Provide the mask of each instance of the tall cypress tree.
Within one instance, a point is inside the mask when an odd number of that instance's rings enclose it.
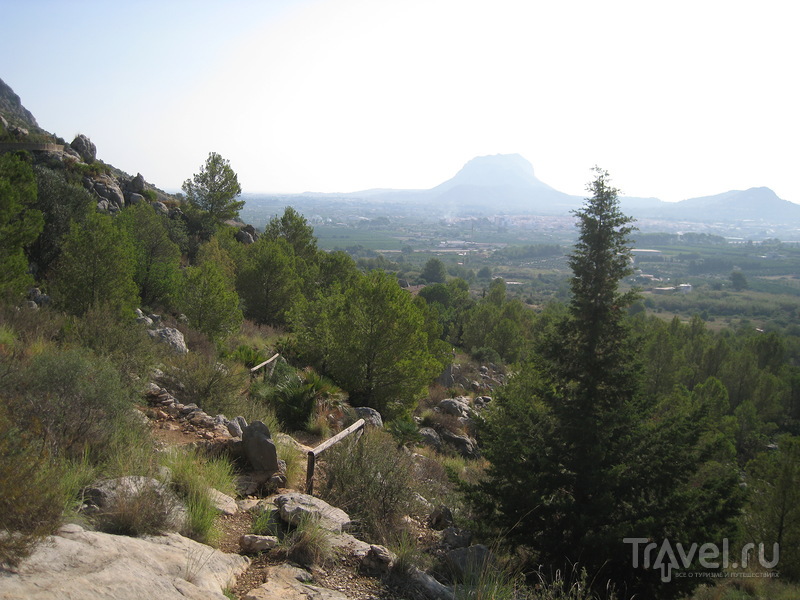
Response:
[[[709,469],[700,449],[700,439],[710,421],[703,418],[703,405],[684,398],[670,398],[662,404],[651,403],[639,392],[640,366],[636,344],[627,327],[626,311],[636,294],[619,290],[621,280],[631,272],[629,241],[632,220],[620,212],[616,189],[610,186],[607,173],[596,168],[596,177],[589,187],[592,195],[576,214],[580,231],[578,241],[570,258],[572,298],[566,314],[540,342],[536,356],[516,374],[492,404],[481,432],[483,452],[491,464],[475,496],[498,524],[507,530],[507,539],[532,550],[535,562],[554,571],[577,565],[587,568],[591,578],[601,587],[610,579],[625,595],[636,591],[646,597],[673,597],[686,590],[681,583],[663,589],[658,571],[633,570],[631,548],[622,541],[627,537],[690,542],[715,541],[739,509],[735,469],[724,465]]]

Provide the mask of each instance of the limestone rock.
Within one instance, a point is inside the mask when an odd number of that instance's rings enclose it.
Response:
[[[67,525],[43,544],[13,572],[0,570],[0,598],[35,600],[138,600],[143,598],[163,600],[225,600],[222,590],[247,568],[249,561],[246,557],[224,553],[174,533],[161,536],[134,538],[87,531],[76,525]]]
[[[294,492],[279,495],[274,500],[274,504],[279,508],[281,519],[290,524],[296,524],[306,514],[310,514],[316,517],[323,528],[337,533],[347,531],[352,523],[349,516],[342,510],[332,506],[320,499],[309,495]]]
[[[78,134],[70,145],[81,157],[85,163],[90,164],[95,161],[97,152],[95,144],[86,136],[82,134]]]
[[[208,492],[212,503],[218,511],[225,515],[231,516],[238,513],[238,506],[235,499],[213,488],[209,488]]]
[[[374,576],[378,576],[383,575],[389,572],[396,559],[396,555],[383,546],[373,544],[365,556],[361,559],[360,567],[364,573]]]
[[[448,527],[453,525],[453,516],[451,511],[448,507],[441,505],[434,509],[428,518],[428,522],[431,528],[435,530],[443,530]]]
[[[156,479],[140,476],[126,476],[117,478],[101,480],[83,489],[84,511],[100,515],[116,513],[127,502],[139,495],[145,493],[155,494],[161,501],[155,506],[164,510],[167,526],[174,530],[179,530],[185,522],[187,513],[185,508],[171,490],[164,484]]]
[[[241,551],[245,553],[253,553],[265,551],[275,548],[279,543],[278,537],[252,534],[246,534],[241,536],[239,542]]]
[[[378,411],[369,407],[356,407],[354,410],[359,418],[363,419],[367,425],[378,428],[383,428],[383,423],[381,415]]]
[[[460,397],[444,399],[437,406],[442,413],[458,417],[462,417],[467,418],[470,414],[470,409],[467,398]]]
[[[168,215],[169,211],[168,207],[162,202],[158,201],[155,201],[150,204],[156,211],[158,213],[164,215]]]
[[[426,446],[432,447],[436,450],[441,450],[442,442],[440,435],[432,428],[428,427],[422,427],[419,431],[422,443]]]
[[[476,442],[470,438],[466,436],[456,434],[447,430],[442,430],[440,434],[443,441],[454,446],[459,453],[465,458],[475,459],[480,457],[480,453],[477,446]]]
[[[131,193],[142,194],[145,189],[145,182],[143,177],[141,173],[137,173],[137,175],[128,183],[128,188]]]
[[[147,330],[150,337],[160,342],[164,343],[176,354],[186,354],[190,351],[187,346],[183,334],[178,330],[173,328],[165,327],[163,328]]]

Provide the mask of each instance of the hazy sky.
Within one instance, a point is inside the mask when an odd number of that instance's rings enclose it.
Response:
[[[538,178],[562,191],[582,195],[595,163],[610,171],[615,184],[627,194],[674,200],[766,185],[783,198],[800,203],[800,105],[798,7],[794,1],[511,0],[290,0],[234,1],[0,0],[0,77],[16,91],[42,127],[69,140],[83,132],[95,142],[101,159],[166,189],[176,189],[199,168],[211,150],[230,160],[246,192],[353,191],[375,187],[429,188],[453,176],[469,158],[486,154],[519,153],[532,163]]]

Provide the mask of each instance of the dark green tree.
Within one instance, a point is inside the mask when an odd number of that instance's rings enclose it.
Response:
[[[265,228],[263,235],[274,241],[280,238],[284,239],[293,247],[294,255],[308,262],[315,260],[317,250],[317,244],[313,228],[308,224],[306,219],[292,207],[286,207],[282,216],[270,219]]]
[[[261,324],[285,325],[288,314],[294,303],[301,297],[302,281],[297,272],[297,262],[291,245],[283,237],[275,240],[262,236],[257,242],[248,246],[248,254],[237,275],[237,289],[245,305],[245,315]]]
[[[447,271],[445,265],[439,258],[431,258],[426,263],[421,273],[421,278],[430,283],[442,283],[446,281]]]
[[[141,299],[144,306],[153,307],[157,305],[168,306],[174,299],[179,282],[181,253],[177,245],[171,240],[165,223],[166,219],[158,214],[149,204],[141,203],[125,209],[119,216],[117,224],[125,230],[133,243],[135,263],[135,280],[138,285]]]
[[[738,270],[733,270],[730,275],[731,285],[735,291],[742,291],[748,289],[748,283],[746,278],[742,271]]]
[[[246,203],[242,200],[236,200],[242,191],[236,174],[228,161],[215,152],[211,152],[201,170],[183,183],[182,188],[191,204],[208,213],[216,223],[235,218]]]
[[[33,282],[33,278],[28,272],[28,260],[24,251],[39,235],[43,227],[42,213],[34,208],[37,191],[35,178],[30,164],[22,158],[13,154],[0,155],[0,297],[7,294],[18,295],[24,292]]]
[[[116,311],[125,312],[133,311],[139,301],[134,277],[136,268],[133,245],[125,231],[115,226],[111,217],[98,213],[90,213],[82,225],[73,224],[70,233],[64,238],[61,255],[51,275],[52,295],[56,304],[68,312],[81,316],[91,307],[104,305]]]
[[[190,325],[207,335],[210,339],[217,341],[238,330],[243,318],[239,303],[239,298],[232,283],[226,275],[222,264],[210,260],[201,262],[198,266],[185,268],[181,299],[181,308],[188,318]]]
[[[534,360],[524,366],[492,403],[481,436],[484,453],[491,463],[480,489],[496,522],[507,528],[509,538],[533,551],[535,563],[549,566],[553,571],[577,564],[584,565],[600,587],[610,580],[628,594],[637,593],[645,597],[674,596],[684,592],[680,585],[663,588],[658,571],[632,568],[631,548],[622,541],[628,537],[687,543],[724,537],[719,533],[728,533],[740,506],[735,465],[716,462],[712,469],[701,451],[709,424],[704,415],[714,403],[678,394],[656,404],[639,394],[640,371],[636,339],[627,328],[627,308],[636,294],[619,290],[620,281],[630,272],[628,237],[632,230],[631,220],[619,211],[617,190],[609,185],[607,172],[599,170],[589,189],[592,196],[577,214],[580,237],[570,258],[572,298],[566,316],[547,329]]]
[[[359,278],[354,285],[304,304],[294,311],[292,320],[301,354],[314,359],[318,366],[349,394],[352,404],[376,408],[388,419],[412,409],[430,381],[441,371],[448,346],[428,334],[425,316],[408,292],[400,288],[395,278],[381,271],[374,271]]]

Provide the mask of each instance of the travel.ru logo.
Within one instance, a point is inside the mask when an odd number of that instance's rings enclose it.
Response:
[[[633,568],[660,569],[662,582],[670,582],[673,576],[679,577],[706,576],[721,576],[716,574],[688,572],[695,559],[700,566],[707,569],[747,569],[752,557],[755,557],[756,544],[748,543],[743,546],[740,553],[733,556],[741,559],[730,563],[729,540],[724,538],[721,547],[714,543],[705,543],[701,545],[694,543],[686,547],[681,543],[672,544],[667,538],[660,545],[646,538],[624,538],[622,542],[632,544],[632,564]],[[764,543],[759,543],[757,547],[758,564],[765,569],[774,569],[779,561],[779,543],[773,543],[771,559],[767,559]],[[727,575],[730,576],[759,576],[754,574],[743,573],[739,575]],[[679,571],[673,575],[673,570]]]

